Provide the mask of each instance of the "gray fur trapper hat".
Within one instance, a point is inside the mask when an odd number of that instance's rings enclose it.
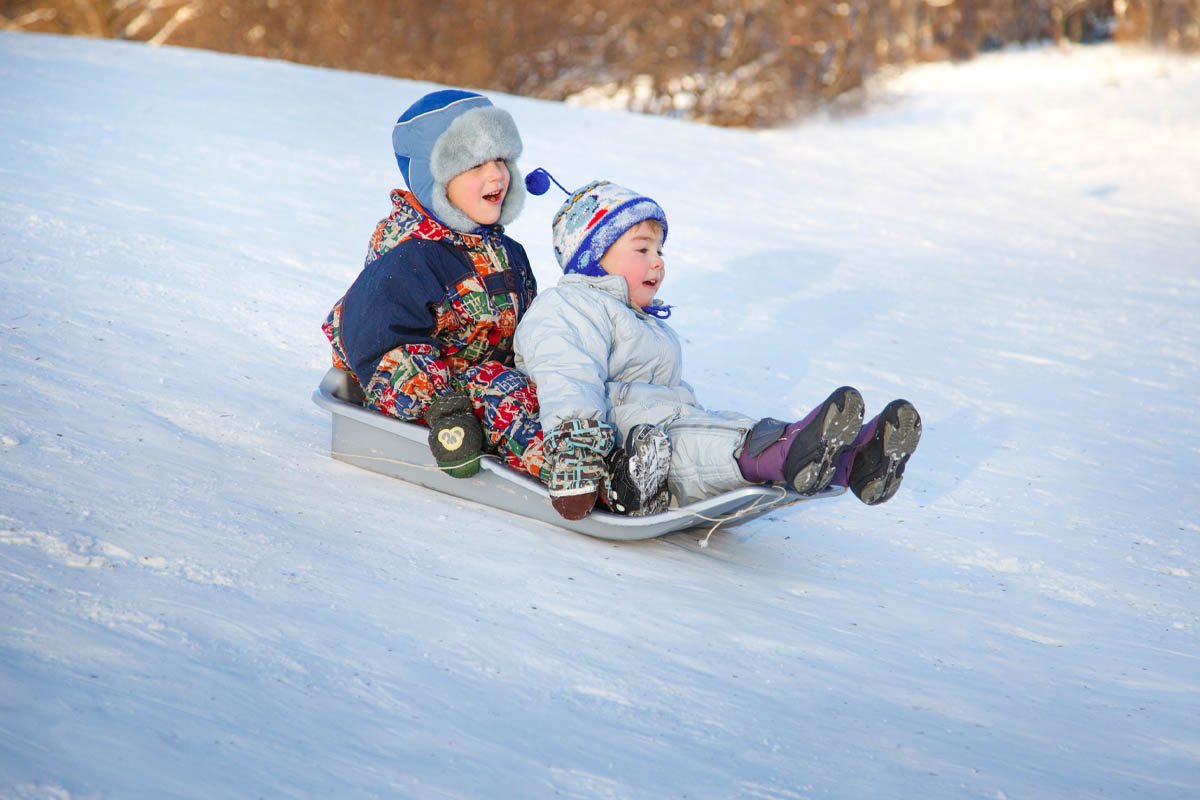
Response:
[[[446,187],[450,180],[465,171],[492,159],[503,159],[510,173],[509,189],[501,208],[499,223],[504,226],[515,219],[523,206],[526,193],[524,183],[515,163],[523,148],[515,122],[509,113],[496,107],[484,96],[463,90],[447,89],[433,92],[419,99],[400,116],[393,129],[392,142],[397,162],[407,185],[427,212],[449,227],[469,234],[481,227],[449,200]]]

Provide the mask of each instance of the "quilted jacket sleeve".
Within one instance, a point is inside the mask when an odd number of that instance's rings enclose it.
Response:
[[[423,251],[402,245],[393,249],[365,268],[349,289],[343,301],[341,334],[343,346],[352,368],[364,380],[368,380],[385,353],[405,345],[423,345],[436,349],[438,344],[433,335],[436,322],[434,310],[446,294],[445,284],[431,267]]]
[[[367,405],[405,420],[421,420],[431,397],[449,391],[451,370],[442,358],[441,344],[435,335],[438,322],[436,309],[444,303],[448,283],[469,272],[469,266],[425,242],[404,242],[365,268],[337,306],[338,324],[331,339],[335,352],[351,367],[367,395]]]
[[[542,428],[547,431],[555,430],[563,421],[575,419],[592,419],[611,424],[607,393],[609,344],[613,335],[612,321],[593,301],[589,304],[578,296],[552,288],[540,293],[518,326],[515,337],[516,367],[530,376],[537,387]]]

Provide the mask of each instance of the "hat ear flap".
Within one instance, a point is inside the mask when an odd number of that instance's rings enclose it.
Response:
[[[447,192],[447,184],[435,181],[430,189],[430,207],[426,209],[439,221],[450,228],[463,232],[469,232],[480,226],[450,201]]]

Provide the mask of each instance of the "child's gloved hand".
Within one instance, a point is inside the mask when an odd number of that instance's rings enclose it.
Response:
[[[432,453],[440,469],[453,477],[466,478],[474,475],[480,470],[480,453],[484,442],[481,425],[472,411],[469,398],[462,394],[450,394],[434,397],[426,413],[426,421],[430,428],[428,442]]]
[[[544,451],[550,470],[548,487],[553,506],[560,515],[569,520],[578,520],[587,516],[594,507],[607,474],[605,458],[613,448],[615,441],[615,428],[597,420],[575,419],[564,421],[553,431],[546,433]]]

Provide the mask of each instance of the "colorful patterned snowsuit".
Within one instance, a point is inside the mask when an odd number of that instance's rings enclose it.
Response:
[[[513,467],[539,478],[544,464],[536,391],[528,379],[513,369],[512,339],[517,323],[536,295],[536,282],[523,247],[497,227],[482,229],[479,234],[464,234],[444,226],[426,214],[410,191],[392,191],[393,212],[376,226],[363,271],[331,311],[322,329],[332,344],[334,365],[355,375],[366,395],[365,406],[404,420],[423,422],[431,397],[458,391],[467,395],[482,426],[488,446]]]

